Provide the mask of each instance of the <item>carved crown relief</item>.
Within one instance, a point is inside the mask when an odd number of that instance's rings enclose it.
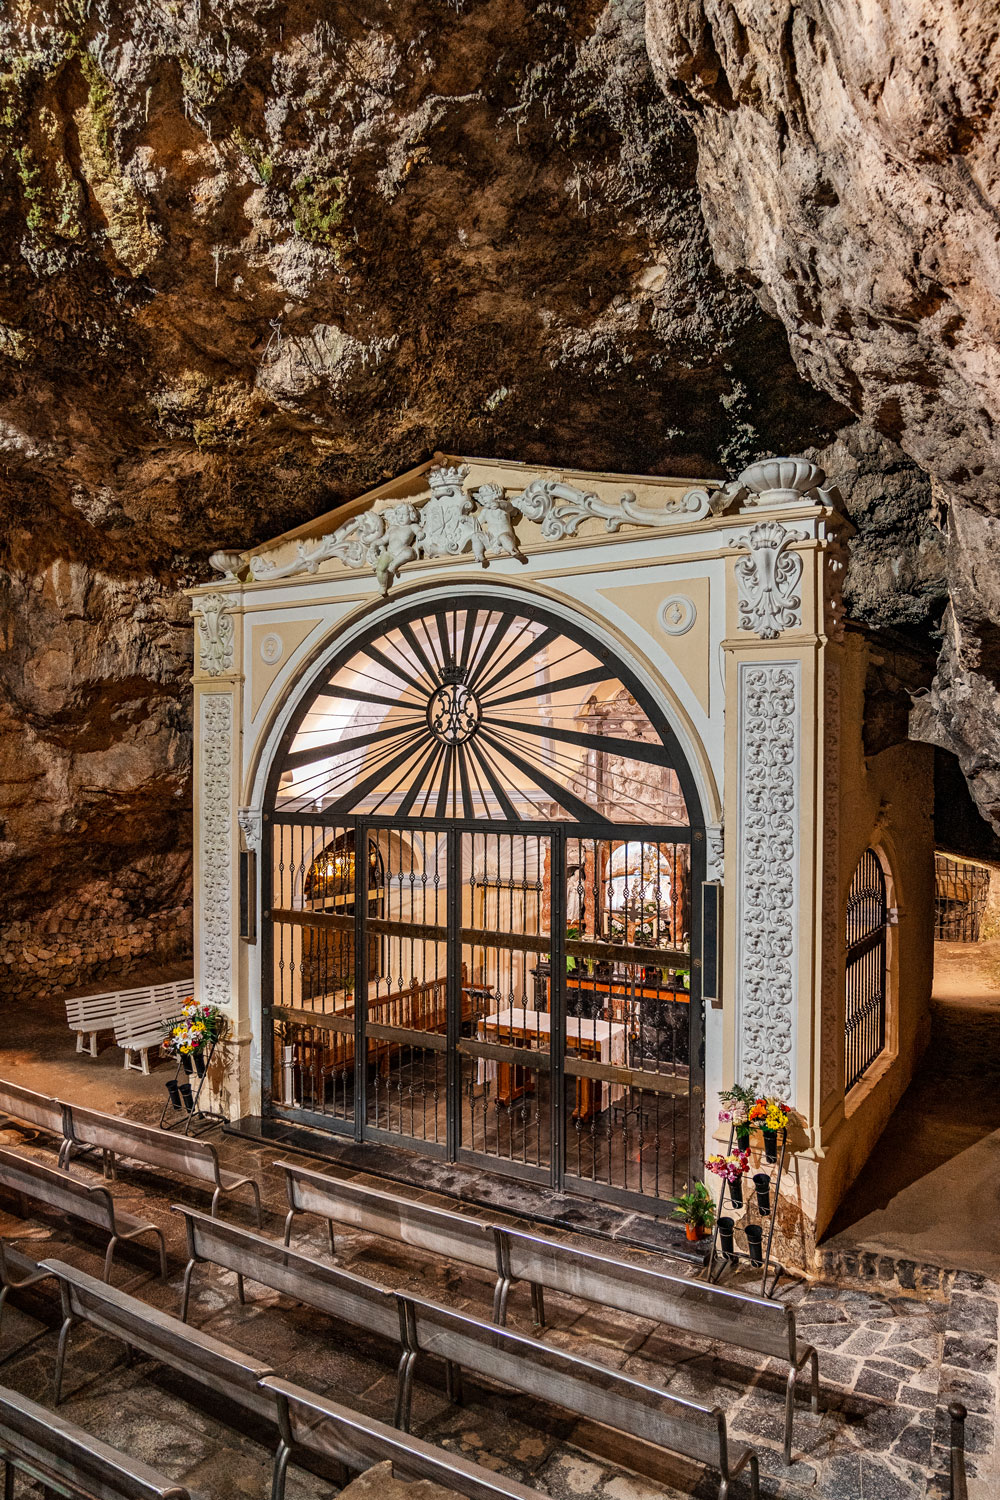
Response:
[[[803,571],[802,558],[787,548],[793,543],[807,540],[805,533],[786,530],[777,520],[761,521],[738,539],[737,545],[748,553],[737,561],[735,571],[739,592],[738,608],[740,630],[754,630],[761,639],[776,639],[782,631],[801,625],[801,599],[796,590]]]
[[[611,502],[559,480],[537,480],[512,499],[499,484],[483,484],[469,494],[464,487],[468,466],[433,468],[429,474],[430,497],[399,502],[381,511],[370,510],[348,520],[335,531],[311,543],[301,542],[292,560],[280,565],[259,556],[251,560],[252,576],[259,581],[316,572],[322,562],[335,558],[351,568],[373,570],[380,592],[386,595],[406,564],[418,559],[471,554],[482,567],[493,557],[507,557],[526,562],[515,532],[519,518],[540,524],[542,536],[551,541],[574,536],[583,520],[601,518],[610,533],[624,525],[661,526],[682,516],[694,518],[708,514],[710,499],[707,489],[693,489],[662,507],[643,506],[630,491]]]

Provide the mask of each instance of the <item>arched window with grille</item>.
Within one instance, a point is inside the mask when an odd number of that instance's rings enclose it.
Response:
[[[877,852],[869,847],[861,857],[852,880],[847,900],[846,931],[845,1087],[848,1092],[859,1082],[885,1048],[887,1009],[887,946],[888,908],[885,873]]]

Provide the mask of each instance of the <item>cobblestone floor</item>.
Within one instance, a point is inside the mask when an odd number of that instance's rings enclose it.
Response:
[[[945,1277],[933,1298],[822,1284],[788,1283],[779,1294],[795,1302],[801,1335],[821,1350],[821,1411],[813,1417],[804,1399],[796,1414],[794,1463],[786,1469],[781,1452],[784,1371],[776,1364],[755,1370],[706,1345],[689,1344],[656,1324],[547,1294],[548,1340],[686,1396],[716,1400],[728,1411],[733,1434],[750,1440],[761,1454],[762,1494],[773,1500],[934,1500],[945,1494],[945,1407],[956,1398],[967,1405],[970,1472],[992,1463],[996,1394],[998,1286],[962,1271]],[[66,1416],[215,1500],[266,1495],[274,1436],[196,1387],[146,1360],[126,1369],[116,1342],[82,1327],[72,1334]],[[414,1432],[523,1480],[554,1500],[673,1500],[717,1495],[718,1479],[536,1402],[469,1385],[463,1406],[449,1405],[442,1387],[426,1382],[415,1386]],[[238,1307],[233,1276],[203,1266],[196,1272],[192,1322],[268,1361],[283,1374],[379,1418],[392,1419],[395,1350],[258,1287],[248,1287],[248,1307]],[[412,1289],[454,1307],[489,1315],[492,1278],[371,1236],[345,1233],[338,1241],[339,1263],[386,1285]],[[115,1191],[126,1207],[161,1224],[171,1253],[169,1284],[159,1285],[141,1251],[123,1257],[114,1281],[171,1312],[177,1310],[184,1250],[172,1201],[207,1206],[198,1188],[126,1165]],[[0,1381],[50,1404],[57,1308],[46,1287],[25,1295],[5,1314],[0,1345]],[[27,1224],[9,1213],[0,1214],[0,1233],[37,1258],[56,1255],[99,1274],[103,1245],[59,1225]],[[227,1165],[259,1173],[268,1210],[264,1233],[278,1235],[283,1200],[273,1152],[222,1137],[219,1151]],[[288,1500],[314,1500],[336,1493],[332,1483],[293,1468]],[[323,1227],[303,1218],[294,1243],[322,1255],[328,1252]],[[54,1147],[8,1128],[0,1140],[51,1161]],[[511,1299],[511,1325],[530,1332],[528,1292],[520,1288]],[[245,1211],[229,1200],[224,1213],[249,1225]],[[79,1162],[73,1172],[97,1180],[97,1173]]]

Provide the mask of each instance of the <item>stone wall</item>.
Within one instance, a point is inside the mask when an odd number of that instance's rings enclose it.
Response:
[[[0,934],[0,994],[5,999],[43,1000],[88,988],[117,987],[130,972],[157,962],[172,963],[192,957],[192,902],[189,888],[177,906],[159,907],[155,891],[144,904],[154,904],[156,910],[142,912],[143,902],[120,886],[108,888],[102,883],[93,883],[54,905],[41,920],[22,920],[8,924]]]

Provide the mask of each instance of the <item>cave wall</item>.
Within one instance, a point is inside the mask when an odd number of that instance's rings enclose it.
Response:
[[[856,525],[847,601],[859,618],[907,630],[932,649],[946,598],[940,469],[882,409],[808,362],[784,302],[769,296],[719,232],[720,200],[740,186],[720,156],[713,169],[707,122],[718,110],[664,66],[664,3],[517,4],[515,0],[377,0],[357,12],[300,0],[126,6],[119,0],[20,1],[0,16],[0,923],[0,986],[37,995],[120,970],[123,960],[180,955],[190,942],[190,624],[179,588],[206,577],[209,550],[252,545],[444,449],[626,472],[725,475],[762,453],[809,449],[841,484]]]
[[[741,276],[788,331],[791,353],[803,375],[901,447],[934,481],[936,507],[947,512],[949,594],[936,681],[914,715],[913,732],[957,756],[981,813],[1000,829],[1000,390],[1000,118],[995,105],[1000,51],[1000,9],[979,0],[811,0],[804,5],[778,0],[647,0],[647,40],[658,80],[691,122],[698,142],[698,184],[715,257],[724,272]]]

